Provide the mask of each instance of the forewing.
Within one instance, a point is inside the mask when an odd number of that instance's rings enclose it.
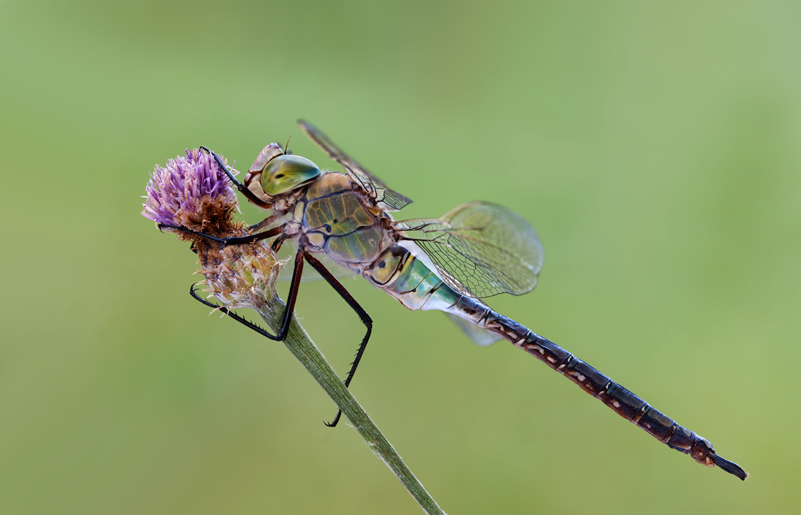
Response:
[[[519,295],[531,291],[536,285],[543,259],[543,249],[535,230],[527,221],[507,208],[494,204],[482,202],[472,202],[455,208],[438,220],[413,220],[397,223],[396,227],[403,231],[403,237],[415,241],[429,257],[446,283],[461,294],[477,298],[482,298],[504,293]]]
[[[361,183],[371,194],[377,202],[383,202],[391,210],[396,211],[413,202],[409,198],[391,189],[382,181],[334,144],[323,132],[304,120],[298,120],[299,124],[304,133],[326,152],[329,157],[343,166],[348,174]]]

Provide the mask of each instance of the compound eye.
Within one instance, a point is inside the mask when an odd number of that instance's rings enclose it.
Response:
[[[309,181],[319,176],[321,172],[318,166],[311,161],[300,156],[290,155],[281,155],[272,159],[266,166],[261,175],[261,181],[262,187],[266,193],[273,195],[288,192]]]

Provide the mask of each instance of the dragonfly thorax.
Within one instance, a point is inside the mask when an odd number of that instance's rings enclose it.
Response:
[[[385,220],[389,216],[375,206],[375,202],[348,175],[340,173],[325,173],[310,184],[306,190],[305,197],[299,201],[294,212],[293,223],[300,227],[302,245],[312,252],[324,252],[335,261],[352,268],[360,268],[373,263],[384,250],[392,245],[395,239]]]

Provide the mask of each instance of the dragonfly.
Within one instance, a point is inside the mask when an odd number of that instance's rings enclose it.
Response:
[[[309,123],[300,119],[299,126],[343,171],[325,171],[312,161],[274,143],[265,146],[240,183],[218,155],[205,147],[234,185],[250,202],[271,212],[245,236],[218,237],[167,224],[161,227],[182,231],[224,245],[237,245],[272,238],[271,248],[277,252],[285,241],[293,241],[297,247],[283,321],[275,335],[234,313],[199,296],[193,287],[189,291],[195,299],[211,307],[219,308],[239,322],[275,341],[285,340],[299,291],[304,262],[309,264],[357,314],[366,330],[343,384],[350,385],[372,333],[373,320],[317,255],[325,258],[361,276],[411,310],[438,310],[446,313],[474,341],[482,346],[503,339],[531,354],[661,442],[707,466],[716,466],[744,481],[748,474],[738,465],[719,456],[709,441],[680,425],[619,384],[558,345],[489,307],[482,299],[503,293],[521,295],[535,288],[543,261],[543,247],[534,228],[524,219],[505,207],[487,202],[472,202],[458,206],[438,219],[395,220],[391,214],[410,204],[413,200],[393,190]],[[340,420],[341,410],[332,423],[325,423],[332,427]]]

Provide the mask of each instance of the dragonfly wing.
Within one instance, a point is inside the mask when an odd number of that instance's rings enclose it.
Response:
[[[543,249],[536,232],[527,221],[507,208],[495,204],[483,202],[471,202],[457,207],[438,220],[412,220],[396,223],[396,227],[402,231],[403,238],[413,240],[430,258],[444,281],[459,293],[476,298],[482,298],[504,293],[519,295],[531,291],[536,285],[543,260]]]
[[[304,132],[308,136],[319,146],[324,150],[329,157],[343,166],[348,174],[355,180],[361,183],[377,202],[383,202],[389,210],[396,211],[413,202],[409,198],[391,189],[382,181],[361,165],[354,159],[343,151],[336,145],[321,131],[306,121],[299,120],[298,124]]]
[[[479,327],[474,324],[451,313],[445,312],[449,319],[467,336],[476,344],[483,347],[488,346],[502,339],[501,337],[485,329]]]

